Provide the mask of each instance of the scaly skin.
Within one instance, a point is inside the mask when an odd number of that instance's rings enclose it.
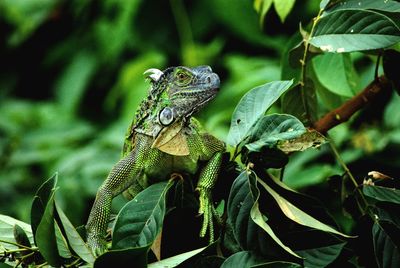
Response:
[[[213,205],[211,191],[215,184],[219,172],[222,159],[222,154],[225,149],[224,143],[203,130],[197,120],[191,117],[193,113],[199,110],[214,97],[219,86],[219,77],[207,66],[200,66],[195,68],[179,67],[171,67],[162,72],[151,68],[149,77],[152,83],[148,98],[143,101],[127,133],[123,151],[123,157],[112,169],[107,178],[99,189],[86,226],[87,234],[87,242],[95,255],[100,255],[107,250],[105,238],[109,218],[112,199],[123,192],[126,197],[132,198],[143,189],[154,183],[170,179],[172,174],[195,174],[201,161],[208,161],[201,172],[196,189],[200,195],[199,199],[200,203],[199,212],[204,217],[200,236],[204,237],[208,230],[210,241],[214,241],[214,220],[220,221]]]

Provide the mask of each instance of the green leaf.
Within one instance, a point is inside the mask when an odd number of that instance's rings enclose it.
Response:
[[[246,147],[251,151],[259,151],[262,147],[266,146],[270,148],[275,147],[278,142],[283,141],[294,139],[300,136],[307,131],[302,123],[298,119],[293,116],[284,114],[270,114],[272,115],[267,115],[260,119],[251,131],[250,136],[250,143],[246,144]]]
[[[15,224],[13,230],[13,232],[14,238],[17,244],[27,247],[31,247],[31,244],[29,239],[26,233],[23,228],[22,228],[17,224]]]
[[[36,245],[37,245],[42,255],[49,264],[53,266],[59,266],[60,260],[59,252],[58,251],[56,234],[54,216],[54,192],[53,190],[47,203],[41,220],[37,228],[35,236]]]
[[[41,185],[34,198],[31,211],[31,219],[32,227],[37,224],[36,233],[33,229],[35,241],[42,255],[50,265],[55,266],[59,265],[60,257],[58,252],[54,217],[54,197],[58,178],[58,174],[56,173]]]
[[[314,268],[325,267],[327,266],[335,260],[340,254],[343,248],[346,244],[346,242],[342,243],[341,243],[323,247],[309,249],[305,250],[297,251],[295,252],[297,253],[304,258],[304,265],[305,267]]]
[[[307,126],[311,125],[315,120],[317,113],[317,107],[316,92],[312,80],[308,79],[307,80],[303,87],[300,83],[294,87],[285,94],[282,99],[282,106],[281,108],[284,113],[290,114],[296,117]]]
[[[75,54],[71,61],[64,71],[61,75],[56,83],[55,88],[57,95],[57,99],[60,104],[66,113],[70,115],[74,114],[77,110],[79,106],[79,102],[83,99],[84,90],[85,90],[98,65],[97,64],[96,59],[92,52],[83,50],[80,50],[80,52]]]
[[[380,186],[364,185],[363,188],[363,193],[367,196],[371,197],[379,201],[384,201],[392,203],[400,204],[400,190],[397,189],[384,187]]]
[[[148,264],[147,268],[162,268],[175,267],[183,262],[200,253],[208,247],[204,247],[198,249],[187,252],[168,258],[152,263]]]
[[[385,202],[378,202],[375,206],[374,212],[378,220],[386,221],[391,223],[395,225],[399,228],[400,228],[400,208],[397,204]]]
[[[340,4],[335,5],[331,8],[326,11],[329,12],[340,10],[350,10],[354,9],[363,10],[375,10],[380,11],[391,12],[395,13],[400,12],[400,3],[396,2],[397,1],[385,0],[347,0],[345,1],[340,2]]]
[[[234,236],[242,249],[257,250],[263,254],[267,254],[269,248],[263,243],[269,243],[267,234],[284,250],[295,256],[299,256],[280,241],[274,232],[266,222],[266,216],[261,213],[258,208],[258,203],[259,191],[256,184],[256,180],[254,176],[247,173],[247,171],[243,171],[235,180],[230,191],[227,208],[228,218],[233,229]],[[250,221],[250,216],[252,220]]]
[[[277,142],[279,143],[278,144],[277,148],[281,150],[286,153],[288,153],[298,151],[303,151],[309,148],[316,148],[327,141],[327,140],[323,135],[318,132],[314,130],[307,129],[305,133],[304,133],[300,136],[290,140]]]
[[[260,183],[275,200],[282,211],[288,218],[302,225],[326,232],[328,232],[339,235],[345,237],[351,237],[340,232],[325,224],[314,218],[308,214],[298,208],[281,196],[265,183],[261,179],[257,178],[258,183]]]
[[[35,238],[36,243],[42,255],[49,264],[53,266],[57,266],[60,265],[60,258],[57,245],[57,242],[54,217],[54,191],[50,196],[49,200],[48,200],[42,217],[36,231]]]
[[[29,240],[30,244],[33,244],[33,234],[31,228],[32,227],[28,224],[13,218],[6,215],[2,215],[0,213],[0,246],[9,249],[17,249],[18,247],[14,245],[6,243],[1,241],[5,241],[14,243],[18,243],[17,242],[14,236],[14,226],[18,225],[18,226],[24,230]]]
[[[60,219],[68,240],[68,243],[72,249],[76,252],[77,255],[85,261],[89,263],[94,263],[95,258],[93,256],[91,251],[86,244],[74,227],[62,210],[56,203],[55,205],[57,213]]]
[[[250,210],[254,204],[255,200],[250,191],[249,178],[248,174],[244,171],[236,178],[232,185],[228,199],[227,212],[228,217],[227,220],[232,229],[234,238],[240,246],[240,248],[246,250],[255,249],[267,253],[268,251],[263,248],[267,246],[262,242],[268,241],[268,235],[250,219]]]
[[[269,262],[257,265],[254,265],[250,267],[252,268],[301,268],[302,266],[296,263],[281,261],[276,261],[272,262]]]
[[[228,268],[245,267],[249,267],[255,264],[259,263],[264,262],[259,256],[254,255],[254,253],[249,251],[242,251],[234,254],[230,256],[225,260],[221,266],[221,268]]]
[[[55,233],[56,237],[57,247],[59,255],[60,256],[67,259],[71,257],[72,255],[68,247],[68,243],[61,230],[60,227],[57,222],[54,222]]]
[[[46,205],[50,199],[50,198],[54,191],[57,183],[58,175],[56,172],[54,175],[47,180],[40,186],[35,195],[34,199],[32,203],[31,212],[31,224],[33,233],[35,236],[37,228],[41,220],[46,207]]]
[[[294,252],[279,239],[274,232],[271,227],[267,224],[266,219],[266,218],[261,212],[259,209],[258,198],[259,200],[259,191],[256,187],[252,187],[252,193],[255,198],[255,201],[250,211],[251,219],[266,232],[267,232],[270,237],[281,247],[290,254],[296,257],[301,258],[299,255]],[[254,177],[254,184],[255,182],[255,178],[254,174],[251,174],[250,177]]]
[[[375,11],[365,10],[339,10],[322,16],[316,27],[310,43],[324,51],[333,52],[343,52],[362,51],[383,48],[391,46],[400,41],[400,30],[396,24],[388,17]]]
[[[315,57],[312,61],[313,65],[316,76],[321,84],[326,88],[332,92],[336,94],[341,96],[350,97],[354,96],[354,94],[357,84],[358,77],[357,76],[353,64],[351,60],[350,54],[344,54],[326,53]]]
[[[149,245],[144,247],[130,248],[119,250],[111,250],[101,255],[96,259],[93,267],[96,268],[122,267],[124,267],[129,263],[129,267],[136,268],[147,268],[147,254],[149,249]]]
[[[122,208],[117,216],[113,230],[113,234],[112,249],[119,249],[131,247],[137,247],[150,245],[155,239],[161,230],[166,209],[165,198],[166,193],[173,184],[171,180],[170,182],[161,182],[150,186],[138,194],[134,199],[129,202]]]
[[[8,41],[13,45],[17,45],[21,43],[32,35],[40,25],[46,22],[54,11],[56,10],[59,3],[59,1],[49,0],[32,0],[28,1],[22,0],[2,0],[0,3],[0,9],[2,12],[2,16],[9,24],[14,26],[16,28]]]
[[[396,227],[388,222],[382,221],[376,221],[372,228],[373,241],[375,256],[378,266],[379,267],[400,267],[400,251],[398,242],[400,241],[400,229]]]
[[[286,18],[292,9],[295,3],[295,0],[274,0],[274,3],[275,9],[277,13],[280,18],[281,22],[284,22]]]
[[[287,89],[292,85],[293,81],[274,81],[252,89],[244,95],[235,109],[232,116],[230,128],[227,139],[228,145],[237,146],[243,139],[247,137],[249,131],[254,124]]]
[[[259,13],[260,17],[260,23],[261,27],[263,25],[266,14],[269,10],[271,7],[274,0],[254,0],[254,9]]]

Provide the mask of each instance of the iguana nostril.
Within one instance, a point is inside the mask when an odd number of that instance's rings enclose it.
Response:
[[[212,83],[210,82],[212,81],[210,76],[209,76],[206,78],[208,83]]]

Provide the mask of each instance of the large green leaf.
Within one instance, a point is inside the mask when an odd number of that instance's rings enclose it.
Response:
[[[76,252],[77,255],[85,261],[89,263],[93,263],[95,259],[87,245],[81,237],[67,217],[62,210],[56,203],[55,205],[57,213],[60,219],[68,240],[68,243],[72,249]]]
[[[385,202],[379,202],[375,205],[374,209],[374,213],[377,217],[377,219],[389,222],[395,225],[399,228],[400,228],[400,208],[397,204]]]
[[[272,261],[274,262],[269,262],[257,265],[252,265],[251,268],[299,268],[304,267],[296,263],[281,261]]]
[[[228,199],[227,210],[228,219],[227,220],[232,229],[234,237],[241,249],[246,250],[257,249],[258,251],[267,253],[268,251],[264,249],[268,240],[268,236],[254,221],[250,220],[250,211],[254,204],[255,200],[250,191],[249,178],[248,174],[246,172],[242,172],[235,180],[232,185]]]
[[[297,253],[304,258],[304,266],[307,267],[312,268],[316,268],[325,267],[331,263],[338,257],[346,243],[338,243],[340,244],[336,244],[328,246],[298,251],[295,252]]]
[[[295,0],[284,0],[286,1],[278,0],[255,0],[254,3],[254,7],[259,14],[260,16],[260,24],[263,25],[264,19],[266,14],[269,10],[271,7],[273,2],[276,12],[280,18],[281,22],[284,22],[286,18],[292,9],[295,3]]]
[[[17,242],[14,236],[14,229],[16,225],[20,227],[20,228],[24,230],[31,244],[33,243],[33,234],[31,228],[32,227],[28,224],[13,218],[5,215],[0,215],[0,248],[1,246],[8,249],[14,249],[18,248],[17,246],[1,241],[6,241],[8,242],[15,243]]]
[[[265,182],[258,178],[257,180],[267,191],[275,200],[282,211],[288,218],[302,225],[307,226],[319,230],[336,234],[345,237],[351,237],[344,234],[325,224],[303,211],[298,208],[290,202],[285,199],[265,183]]]
[[[316,93],[314,85],[311,79],[307,79],[304,85],[299,84],[294,87],[285,94],[282,99],[282,111],[285,113],[291,114],[299,119],[307,126],[311,125],[315,120],[317,115],[317,104]]]
[[[187,252],[168,258],[152,263],[148,264],[147,268],[164,268],[175,267],[183,262],[200,253],[208,247],[204,247],[198,249]]]
[[[259,197],[259,191],[255,184],[256,184],[256,178],[254,174],[250,174],[250,175],[246,173],[249,177],[249,181],[254,182],[250,184],[254,184],[253,187],[250,187],[252,194],[255,199],[255,201],[251,209],[250,214],[252,220],[266,232],[267,232],[270,237],[281,247],[290,254],[291,254],[296,257],[301,258],[299,255],[294,252],[279,239],[274,232],[271,227],[267,224],[267,220],[265,216],[263,215],[259,209],[259,205],[258,201]]]
[[[133,268],[147,268],[147,254],[149,249],[149,245],[144,247],[130,248],[119,250],[111,250],[99,256],[95,261],[93,267],[96,268],[122,267],[126,267],[128,265]]]
[[[25,247],[31,247],[31,243],[29,239],[27,234],[24,229],[17,224],[15,224],[13,230],[13,232],[14,238],[17,244],[22,246]]]
[[[286,18],[292,9],[295,3],[295,0],[284,0],[286,1],[278,0],[274,0],[274,3],[275,9],[282,22],[284,22]]]
[[[41,220],[47,204],[56,186],[58,177],[58,174],[56,173],[42,184],[37,191],[33,200],[31,210],[31,221],[32,231],[35,236],[36,230]]]
[[[379,201],[384,201],[393,203],[400,204],[400,190],[397,189],[384,187],[380,186],[364,185],[363,188],[363,193],[367,196],[371,197]]]
[[[232,115],[231,124],[227,139],[228,144],[235,146],[239,144],[243,139],[247,137],[249,131],[254,124],[287,89],[292,85],[293,81],[274,81],[255,88],[254,88],[244,95],[236,107]]]
[[[332,92],[341,96],[349,97],[353,96],[356,88],[358,79],[356,74],[354,68],[353,64],[351,60],[350,54],[325,53],[316,57],[312,60],[313,65],[316,76],[321,84],[326,88]]]
[[[53,266],[58,266],[60,262],[60,258],[57,243],[55,224],[54,217],[54,191],[50,197],[47,203],[41,220],[37,228],[35,236],[36,245],[37,245],[42,255],[49,264]]]
[[[221,268],[226,268],[245,267],[250,267],[250,266],[264,262],[259,256],[254,255],[254,253],[249,251],[242,251],[234,254],[230,256],[225,260],[221,266]]]
[[[161,182],[150,186],[138,194],[134,199],[129,202],[122,208],[117,216],[113,230],[113,249],[121,249],[125,248],[147,246],[153,242],[161,230],[165,213],[165,194],[173,184],[172,180],[168,182]]]
[[[24,0],[2,0],[0,3],[0,9],[2,14],[2,18],[8,22],[9,24],[14,26],[14,31],[9,40],[10,44],[17,45],[22,42],[26,39],[30,37],[37,29],[40,25],[44,23],[48,20],[51,15],[57,8],[59,1],[49,0],[32,0],[28,1]]]
[[[372,228],[373,241],[375,256],[379,268],[394,267],[400,267],[400,250],[399,246],[400,236],[400,229],[386,221],[376,221]]]
[[[340,2],[340,3],[333,6],[326,11],[329,12],[340,10],[360,9],[365,10],[367,9],[372,10],[382,11],[389,12],[400,12],[400,3],[390,0],[348,0]]]
[[[55,266],[59,265],[60,261],[60,258],[58,250],[54,217],[54,199],[57,181],[58,177],[57,173],[40,186],[37,192],[32,204],[32,209],[31,214],[32,223],[37,221],[40,216],[40,221],[37,226],[36,233],[34,233],[35,241],[42,255],[50,265]]]
[[[259,120],[252,130],[250,134],[250,143],[246,144],[246,147],[251,151],[260,151],[261,148],[265,146],[270,147],[274,147],[278,142],[283,141],[294,139],[300,136],[307,131],[302,123],[298,119],[293,116],[284,114],[272,114],[265,116]]]
[[[57,247],[59,256],[66,259],[71,258],[72,255],[70,249],[69,251],[68,243],[60,228],[60,227],[57,222],[54,221],[54,226],[56,238]]]
[[[255,176],[247,173],[247,171],[243,171],[235,180],[232,186],[229,197],[227,206],[228,220],[233,228],[234,235],[241,248],[247,250],[255,250],[266,255],[268,251],[266,243],[269,241],[267,234],[284,250],[293,255],[298,256],[279,239],[271,228],[266,222],[267,220],[266,216],[261,213],[258,207],[258,203],[259,191],[256,184]]]
[[[388,47],[395,44],[400,41],[400,28],[387,16],[371,10],[339,10],[322,16],[315,29],[315,31],[310,41],[312,45],[320,48],[325,51],[332,52],[346,52],[370,50]]]

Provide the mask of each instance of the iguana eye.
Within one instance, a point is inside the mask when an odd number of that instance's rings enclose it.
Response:
[[[167,126],[171,124],[172,123],[174,118],[173,117],[173,112],[171,108],[167,107],[165,107],[159,114],[159,121],[163,126]]]
[[[190,78],[188,74],[183,72],[178,72],[176,75],[177,83],[180,85],[185,85],[189,83],[190,82]]]
[[[183,73],[179,73],[177,76],[180,81],[185,80],[186,77],[187,79],[187,75]]]

